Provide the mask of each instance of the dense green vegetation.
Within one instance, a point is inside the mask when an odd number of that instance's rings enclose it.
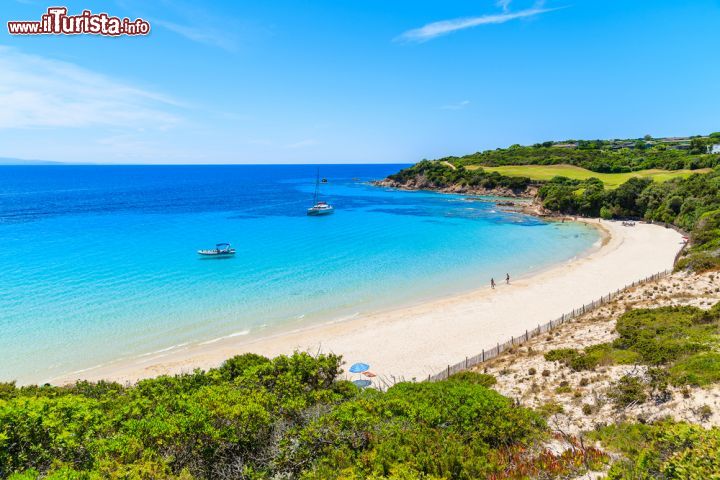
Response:
[[[713,171],[709,173],[693,175],[687,178],[676,178],[660,183],[647,178],[632,178],[614,190],[606,190],[602,182],[594,178],[584,181],[580,181],[557,177],[546,183],[539,190],[539,196],[547,208],[568,213],[609,218],[631,217],[674,224],[687,230],[693,229],[702,215],[720,208],[720,171]]]
[[[530,183],[530,178],[504,176],[497,173],[480,170],[469,170],[462,167],[453,169],[441,162],[424,160],[387,178],[403,184],[413,183],[416,188],[436,188],[440,189],[452,186],[475,187],[490,189],[501,187],[517,191],[525,190]]]
[[[81,383],[68,387],[16,387],[12,384],[0,385],[0,477],[18,479],[156,479],[161,478],[264,479],[268,478],[423,479],[524,478],[542,473],[549,478],[581,472],[589,465],[599,466],[606,458],[595,449],[572,449],[556,455],[540,447],[548,432],[542,417],[485,387],[495,381],[491,376],[466,372],[442,383],[400,383],[384,392],[371,389],[361,391],[350,382],[338,380],[341,358],[331,355],[314,357],[299,353],[270,360],[256,355],[244,355],[228,360],[220,369],[141,381],[137,385],[125,387],[115,383]]]
[[[638,309],[627,312],[618,319],[616,329],[620,337],[611,343],[595,345],[581,351],[574,349],[560,349],[548,351],[544,357],[549,361],[558,361],[577,371],[590,370],[602,365],[621,364],[645,364],[656,369],[651,371],[652,388],[664,389],[664,384],[705,386],[720,381],[720,326],[720,302],[707,311],[694,307],[665,307],[653,309]]]
[[[707,145],[720,143],[720,132],[716,132],[707,137],[697,137],[689,140],[688,150],[675,150],[671,144],[653,141],[651,138],[620,141],[605,141],[601,140],[585,141],[547,142],[530,146],[514,145],[508,148],[484,151],[461,157],[448,157],[440,160],[449,162],[456,166],[482,165],[494,167],[512,165],[550,165],[565,164],[578,166],[595,172],[608,173],[619,173],[650,169],[678,170],[683,169],[693,170],[701,168],[713,168],[720,165],[720,155],[707,154]]]
[[[676,480],[695,479],[717,479],[720,471],[720,428],[705,429],[699,426],[685,423],[664,422],[652,425],[636,424],[622,424],[605,427],[596,432],[591,432],[591,437],[602,442],[623,455],[622,459],[615,462],[608,473],[608,478],[612,480],[627,479],[643,480],[658,479]]]
[[[582,182],[559,177],[543,185],[537,194],[547,209],[566,213],[607,218],[638,218],[675,225],[691,233],[692,249],[679,261],[678,268],[689,267],[699,271],[715,268],[720,265],[720,169],[704,174],[693,175],[687,178],[677,178],[661,183],[641,178],[632,178],[615,190],[606,190],[600,180],[592,179]]]

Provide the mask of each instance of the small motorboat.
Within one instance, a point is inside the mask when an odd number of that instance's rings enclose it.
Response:
[[[230,243],[220,243],[216,245],[215,249],[198,250],[198,255],[209,256],[230,256],[235,254],[236,250],[232,247]]]

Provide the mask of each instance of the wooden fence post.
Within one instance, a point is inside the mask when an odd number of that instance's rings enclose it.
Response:
[[[579,315],[598,308],[630,288],[639,286],[645,283],[663,278],[671,273],[672,269],[650,275],[642,280],[634,281],[630,284],[626,284],[624,288],[609,293],[605,296],[601,296],[599,300],[594,300],[578,309],[574,309],[568,314],[562,314],[560,318],[556,320],[551,320],[543,325],[538,323],[537,328],[533,330],[533,337],[542,334],[544,327],[548,332],[553,330],[559,325],[563,324]],[[502,351],[499,341],[495,348],[495,354],[492,354],[492,348],[487,354],[483,348],[480,357],[482,362],[500,355]],[[524,341],[522,335],[518,337],[518,345],[530,340],[530,329],[525,329]],[[466,355],[464,366],[466,370],[470,367],[470,358]],[[450,378],[451,366],[448,364],[445,372],[446,378]],[[511,348],[515,346],[515,337],[511,335],[510,344]],[[431,374],[428,374],[428,382],[436,379]],[[461,362],[452,367],[461,367]],[[441,374],[436,374],[437,379],[441,379]],[[474,365],[479,363],[474,359]],[[477,359],[477,355],[472,358]]]

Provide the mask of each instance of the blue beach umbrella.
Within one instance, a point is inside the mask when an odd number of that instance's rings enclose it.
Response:
[[[355,363],[349,368],[349,372],[354,373],[361,373],[366,371],[370,368],[368,364],[360,363]]]
[[[355,385],[360,388],[365,388],[371,385],[372,382],[369,380],[356,380],[352,382]]]

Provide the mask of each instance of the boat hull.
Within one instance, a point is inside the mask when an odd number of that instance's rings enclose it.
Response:
[[[310,208],[312,209],[308,209],[307,214],[309,216],[326,216],[334,213],[334,209],[328,209],[318,210],[314,209]]]

